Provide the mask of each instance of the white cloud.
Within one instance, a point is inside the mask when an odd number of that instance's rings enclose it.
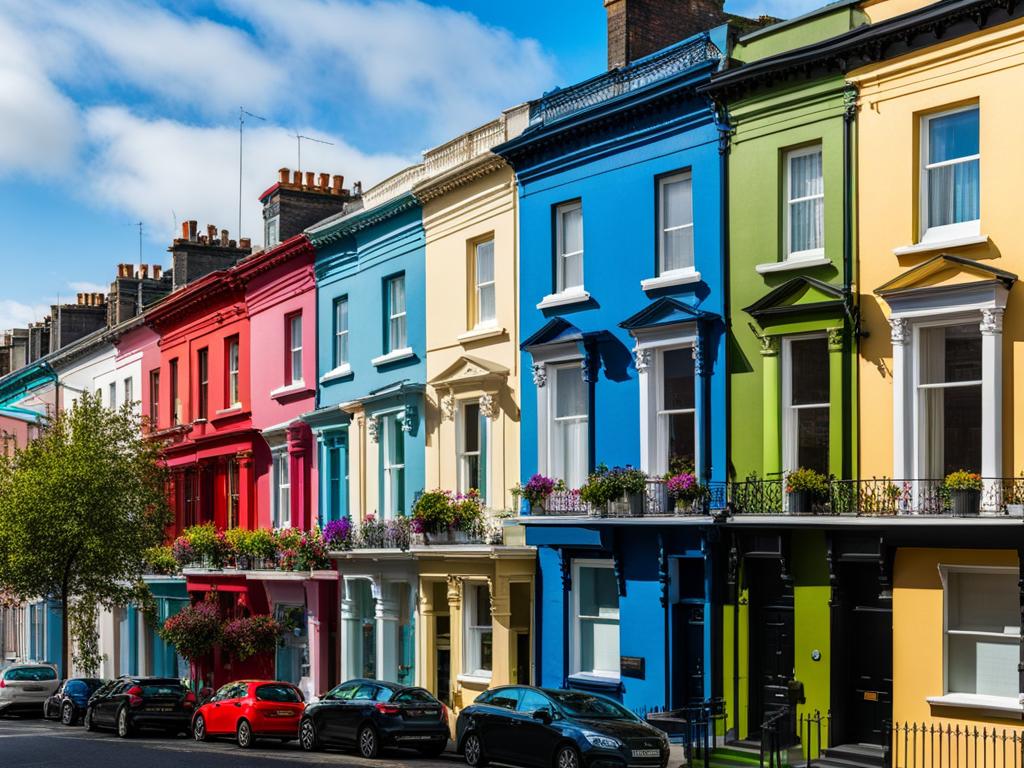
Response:
[[[49,306],[41,304],[32,305],[8,299],[0,299],[0,331],[26,326],[30,323],[39,321],[50,311]]]
[[[196,219],[202,229],[207,223],[229,229],[237,239],[238,195],[238,133],[232,128],[189,125],[166,119],[146,119],[117,106],[89,110],[86,120],[86,135],[97,150],[88,173],[92,192],[101,201],[142,219],[150,236],[167,243],[175,235],[172,210],[179,220]],[[256,197],[277,178],[277,168],[295,166],[295,138],[282,128],[256,126],[246,131],[243,195],[243,236],[251,237],[254,243],[262,242],[262,217]],[[410,161],[397,155],[367,155],[348,145],[342,137],[319,133],[335,146],[309,144],[303,147],[303,165],[309,169],[346,175],[346,186],[360,179],[367,185],[381,179]]]
[[[69,169],[74,155],[77,139],[79,116],[76,105],[53,85],[39,66],[36,52],[26,36],[17,30],[0,16],[0,125],[4,125],[0,149],[0,176],[7,172],[26,171],[33,175],[55,174]]]

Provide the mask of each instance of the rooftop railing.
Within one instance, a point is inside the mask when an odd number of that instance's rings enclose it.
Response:
[[[533,104],[530,116],[530,127],[546,124],[673,76],[704,62],[721,58],[722,52],[706,35],[689,42],[672,47],[627,66],[613,70],[574,86],[548,93]]]

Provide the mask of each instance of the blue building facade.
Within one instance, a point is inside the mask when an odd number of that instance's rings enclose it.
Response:
[[[727,52],[728,28],[723,26],[580,84],[550,93],[532,105],[530,129],[496,150],[515,168],[520,191],[522,363],[534,376],[522,386],[521,455],[524,482],[535,472],[558,479],[576,490],[599,465],[640,467],[649,477],[642,507],[613,518],[604,510],[586,509],[572,493],[554,495],[541,513],[525,517],[527,543],[538,546],[538,683],[547,686],[570,686],[610,693],[637,711],[683,706],[712,696],[716,645],[712,571],[717,568],[713,527],[705,503],[678,515],[665,486],[665,476],[691,470],[708,489],[720,488],[727,475],[723,205],[721,135],[711,104],[695,92],[721,65]]]

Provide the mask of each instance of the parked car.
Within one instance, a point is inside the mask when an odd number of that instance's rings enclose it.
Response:
[[[70,678],[61,683],[56,692],[45,700],[43,707],[43,716],[48,719],[58,719],[65,725],[75,725],[86,709],[89,699],[93,693],[106,684],[106,680],[95,678]]]
[[[195,741],[205,741],[214,736],[234,735],[239,747],[250,748],[258,738],[276,738],[285,743],[297,738],[300,719],[305,708],[302,692],[290,683],[265,680],[246,680],[225,685],[199,707],[192,719],[192,731]]]
[[[669,756],[669,743],[666,735],[616,702],[604,696],[580,691],[545,689],[523,686],[503,686],[486,691],[459,713],[456,725],[456,748],[471,768],[480,768],[491,761],[523,766],[553,766],[557,768],[622,768],[637,766],[666,768]]]
[[[299,740],[303,750],[312,751],[325,747],[356,747],[360,755],[366,758],[376,758],[382,748],[391,746],[412,748],[427,756],[438,756],[444,751],[450,737],[447,708],[426,690],[382,681],[359,679],[340,684],[315,702],[307,706],[300,724]]]
[[[0,714],[19,712],[39,712],[42,705],[57,689],[59,685],[57,670],[54,665],[38,663],[20,663],[6,667],[0,674]]]
[[[90,697],[84,716],[84,726],[91,731],[101,728],[112,729],[122,738],[127,738],[141,728],[160,729],[169,734],[187,733],[196,704],[196,696],[184,687],[178,679],[170,678],[126,676],[112,681],[101,687]]]

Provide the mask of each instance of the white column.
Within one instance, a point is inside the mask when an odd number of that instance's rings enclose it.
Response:
[[[980,326],[982,337],[982,442],[981,471],[983,478],[987,478],[983,498],[983,506],[988,509],[998,509],[1000,505],[1000,484],[998,479],[1002,477],[1002,382],[1003,378],[1002,353],[1002,340],[1003,308],[982,309],[982,320]]]
[[[913,437],[911,395],[908,385],[911,376],[910,372],[911,330],[907,321],[902,318],[890,318],[892,350],[892,374],[893,378],[892,395],[893,419],[893,462],[892,471],[894,479],[903,480],[911,479],[914,467],[912,456]]]
[[[654,452],[651,447],[651,441],[654,424],[651,417],[653,400],[650,388],[652,378],[650,374],[650,367],[652,352],[647,349],[640,348],[638,344],[634,351],[635,366],[638,373],[639,399],[639,408],[640,468],[649,474],[653,474],[657,469],[650,464],[654,459]]]
[[[547,382],[547,371],[546,364],[534,362],[532,366],[532,375],[534,384],[536,388],[537,432],[537,472],[546,475],[550,475],[551,471],[549,464],[548,447],[548,392],[544,389]]]
[[[376,601],[375,611],[376,627],[376,656],[377,678],[381,680],[393,681],[397,680],[398,666],[398,607],[394,595],[397,585],[389,584],[380,588],[380,596]]]
[[[355,614],[354,603],[350,591],[351,580],[343,579],[341,585],[340,594],[339,615],[340,635],[339,639],[341,650],[342,669],[340,671],[342,680],[350,679],[361,675],[354,661],[358,652],[356,641],[361,636],[356,625],[358,618]]]

